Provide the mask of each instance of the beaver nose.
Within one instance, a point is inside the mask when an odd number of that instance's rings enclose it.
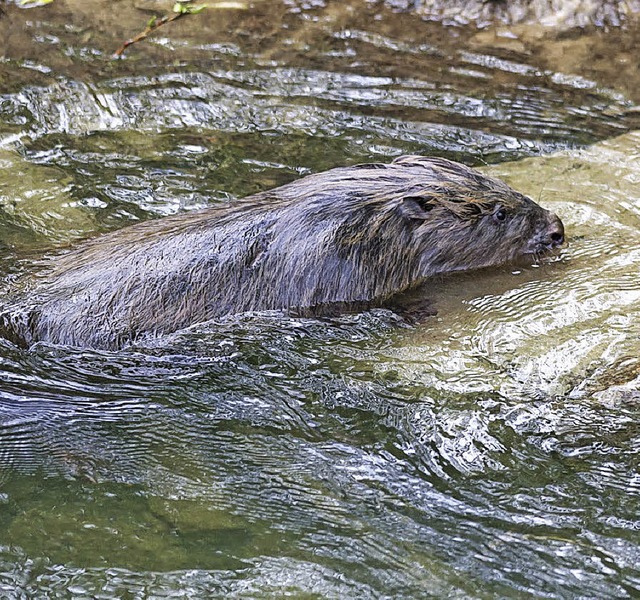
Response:
[[[562,222],[557,215],[551,212],[549,223],[548,230],[547,228],[548,243],[550,247],[556,247],[564,243],[564,227]]]

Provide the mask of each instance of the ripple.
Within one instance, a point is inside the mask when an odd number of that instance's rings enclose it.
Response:
[[[492,100],[446,91],[431,90],[421,81],[297,69],[270,69],[215,73],[169,73],[150,80],[144,77],[116,79],[93,85],[70,80],[47,88],[36,88],[2,99],[7,106],[30,112],[35,127],[30,134],[33,138],[54,133],[77,134],[126,129],[153,131],[197,126],[222,131],[278,132],[282,136],[301,131],[308,134],[330,136],[341,130],[355,129],[366,135],[383,133],[386,138],[407,142],[416,140],[400,135],[405,128],[412,127],[418,136],[420,124],[430,133],[421,135],[420,143],[431,145],[448,132],[460,132],[464,128],[446,125],[449,115],[455,115],[458,123],[474,128],[474,134],[487,141],[487,153],[491,153],[488,133],[480,133],[478,120],[491,124],[496,131],[494,145],[501,143],[512,152],[513,135],[501,135],[501,124],[508,120],[512,126],[522,125],[522,139],[516,141],[524,152],[553,148],[553,141],[542,147],[536,139],[540,137],[540,125],[546,121],[548,134],[553,138],[565,139],[588,130],[567,125],[559,107],[566,104],[566,97],[559,97],[551,102],[534,87],[517,100],[503,93]],[[401,107],[405,115],[401,122],[392,117],[371,114],[371,109],[382,110]],[[415,108],[418,119],[407,119],[407,108]],[[593,113],[593,118],[604,119],[597,105]],[[430,114],[431,127],[426,128],[424,113]],[[450,146],[442,142],[438,149],[451,151]],[[619,127],[618,123],[602,122],[605,127]],[[359,112],[358,107],[366,111],[366,118]],[[339,110],[341,105],[348,106],[350,110]],[[326,107],[317,105],[323,99]]]

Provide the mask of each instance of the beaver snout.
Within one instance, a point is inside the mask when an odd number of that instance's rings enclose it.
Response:
[[[530,243],[522,254],[541,254],[556,248],[564,243],[564,225],[557,215],[548,211],[542,210],[542,218],[538,222],[537,230],[535,234],[531,239]]]
[[[564,241],[564,227],[562,222],[556,214],[550,212],[549,225],[546,232],[546,239],[543,243],[550,249],[562,245]]]

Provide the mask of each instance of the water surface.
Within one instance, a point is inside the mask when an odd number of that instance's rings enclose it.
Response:
[[[634,82],[616,74],[634,30],[610,32],[611,70],[605,73],[600,63],[553,64],[553,50],[570,47],[571,35],[548,40],[549,53],[536,53],[524,32],[487,42],[487,31],[428,22],[389,3],[285,3],[257,3],[251,11],[218,13],[131,48],[127,60],[112,63],[109,56],[120,41],[138,29],[140,13],[94,15],[106,27],[92,28],[80,8],[71,4],[25,11],[8,4],[0,27],[12,27],[0,66],[0,249],[3,290],[38,269],[38,259],[52,249],[135,222],[230,200],[339,164],[386,160],[403,153],[439,154],[481,166],[561,215],[569,240],[560,253],[532,266],[507,267],[437,280],[423,291],[435,300],[439,315],[412,328],[385,310],[321,321],[247,314],[191,328],[146,347],[106,352],[40,345],[26,351],[0,341],[0,591],[7,598],[243,597],[374,598],[636,597],[640,592],[639,479],[640,321],[640,140]],[[606,44],[598,33],[576,39],[580,45]]]

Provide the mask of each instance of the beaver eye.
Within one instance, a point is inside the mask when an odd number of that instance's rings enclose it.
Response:
[[[494,214],[495,219],[500,222],[505,220],[507,215],[507,211],[503,208],[499,208]]]

